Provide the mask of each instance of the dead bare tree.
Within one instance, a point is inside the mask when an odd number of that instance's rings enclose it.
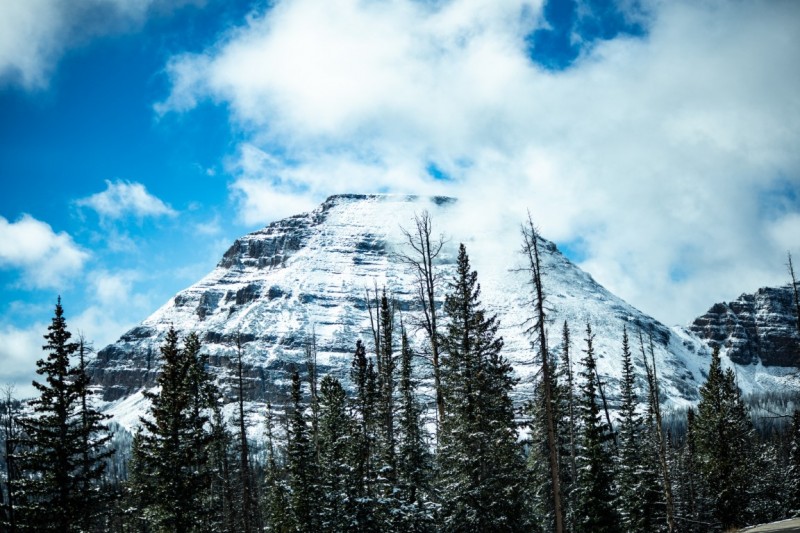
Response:
[[[397,258],[408,266],[416,278],[418,298],[422,308],[422,317],[420,325],[427,335],[430,345],[433,370],[438,422],[443,419],[445,406],[441,386],[439,354],[439,340],[437,330],[437,311],[435,299],[439,285],[440,277],[434,268],[434,263],[441,252],[446,240],[443,235],[433,239],[432,219],[428,211],[424,211],[419,215],[415,215],[413,229],[407,230],[401,227],[409,253],[397,253]]]
[[[649,353],[652,362],[648,363],[641,329],[639,333],[640,346],[647,379],[650,405],[655,417],[655,425],[659,462],[662,475],[668,531],[672,533],[675,529],[674,504],[671,482],[667,460],[666,440],[663,429],[660,405],[657,374],[652,336],[649,337]]]
[[[552,387],[550,361],[547,345],[545,307],[544,302],[545,298],[542,283],[542,273],[540,257],[538,247],[538,234],[529,213],[527,224],[522,226],[523,244],[522,251],[526,258],[533,289],[534,323],[529,331],[538,345],[541,362],[541,369],[545,408],[546,427],[553,498],[555,525],[555,533],[562,533],[564,529],[561,497],[558,446],[555,429],[555,418]]]

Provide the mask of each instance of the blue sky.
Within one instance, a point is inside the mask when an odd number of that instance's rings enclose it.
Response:
[[[232,239],[278,218],[314,207],[329,194],[349,191],[459,195],[465,210],[480,204],[483,224],[516,240],[515,228],[529,207],[543,232],[610,289],[666,323],[686,323],[713,303],[762,286],[785,282],[785,252],[797,253],[800,227],[800,4],[789,1],[568,1],[478,0],[365,2],[353,0],[272,2],[89,0],[78,7],[54,0],[3,3],[0,12],[0,378],[25,392],[57,294],[63,297],[69,324],[102,347],[211,270]]]

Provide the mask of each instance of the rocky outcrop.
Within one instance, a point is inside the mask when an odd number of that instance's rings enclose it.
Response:
[[[761,363],[765,366],[791,366],[800,367],[800,335],[798,335],[796,310],[790,285],[782,287],[759,289],[755,294],[742,294],[737,300],[727,303],[718,303],[711,307],[708,312],[694,321],[690,327],[691,331],[712,346],[719,346],[733,362],[744,365]]]

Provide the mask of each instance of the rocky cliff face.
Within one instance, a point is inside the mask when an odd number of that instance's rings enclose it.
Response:
[[[400,227],[413,228],[414,214],[429,210],[437,233],[446,226],[452,234],[435,267],[444,281],[452,277],[458,242],[465,242],[479,274],[484,306],[499,317],[506,353],[521,381],[516,393],[523,398],[530,392],[537,368],[525,329],[531,310],[527,275],[512,268],[522,263],[518,245],[498,246],[498,235],[480,231],[480,213],[469,214],[474,227],[460,229],[452,222],[458,213],[458,202],[445,198],[346,195],[331,197],[314,211],[282,220],[236,240],[210,275],[180,293],[142,323],[99,352],[90,367],[111,413],[140,409],[141,390],[154,386],[160,363],[159,347],[171,325],[181,333],[198,332],[210,361],[210,369],[225,392],[232,398],[233,371],[238,339],[242,347],[248,399],[259,403],[268,398],[284,402],[291,368],[305,369],[305,345],[315,336],[320,372],[337,374],[346,383],[356,339],[372,344],[366,293],[384,287],[400,308],[405,325],[413,324],[417,311],[413,276],[395,254],[406,250]],[[709,348],[689,331],[666,327],[613,295],[562,255],[554,244],[541,239],[544,280],[550,314],[549,343],[552,351],[561,352],[561,329],[566,320],[572,331],[572,351],[577,373],[587,323],[592,323],[599,371],[612,400],[618,388],[621,371],[620,355],[623,325],[630,333],[640,380],[643,384],[643,363],[638,349],[640,332],[645,343],[653,339],[664,402],[675,407],[695,402],[709,362]],[[761,372],[740,378],[753,390],[785,387],[785,375]],[[415,371],[430,385],[431,366],[421,354]],[[418,331],[411,338],[416,351],[425,353],[424,336]],[[442,301],[446,288],[443,282],[438,298]]]
[[[718,303],[711,307],[707,313],[696,319],[689,328],[695,335],[704,340],[711,346],[719,346],[732,361],[740,365],[761,364],[765,366],[791,366],[800,367],[800,335],[798,335],[796,310],[790,285],[784,287],[759,289],[755,294],[743,294],[735,301],[727,303]]]

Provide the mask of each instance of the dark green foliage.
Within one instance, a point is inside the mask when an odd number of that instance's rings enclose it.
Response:
[[[19,470],[16,459],[21,431],[17,420],[20,414],[20,402],[13,398],[13,389],[9,386],[2,391],[3,396],[0,400],[0,452],[0,462],[2,466],[0,473],[0,478],[4,483],[0,485],[0,531],[17,531],[17,512],[18,499],[15,493],[20,476]]]
[[[47,353],[46,358],[37,361],[37,373],[45,377],[45,383],[32,382],[40,396],[30,402],[34,415],[18,420],[25,435],[19,444],[21,452],[15,459],[21,474],[15,493],[25,496],[18,501],[20,529],[43,531],[76,531],[90,528],[101,510],[102,496],[99,486],[108,459],[112,452],[107,446],[110,436],[103,422],[108,418],[90,406],[88,382],[83,359],[83,343],[70,342],[71,334],[68,329],[59,297],[44,348]],[[80,352],[81,358],[77,365],[72,365],[70,359]]]
[[[794,516],[800,516],[800,409],[795,409],[792,419],[791,447],[789,454],[789,480],[788,489],[789,509]]]
[[[377,376],[372,361],[367,358],[364,344],[359,340],[356,345],[351,371],[351,381],[355,388],[354,396],[351,401],[354,421],[353,441],[349,451],[350,463],[353,467],[355,480],[354,495],[356,503],[355,515],[357,527],[365,531],[378,530],[376,513],[377,503],[376,484],[377,478],[375,454],[377,447],[376,429],[378,422],[377,408],[378,396]]]
[[[274,438],[274,424],[272,406],[268,401],[266,409],[266,457],[264,491],[264,514],[266,531],[283,533],[291,530],[291,518],[289,514],[288,499],[288,489],[283,476],[284,472],[278,459]]]
[[[299,532],[313,532],[319,530],[319,508],[318,471],[316,459],[316,454],[309,436],[309,430],[304,412],[304,405],[302,401],[301,383],[299,373],[295,370],[292,375],[292,386],[291,391],[292,411],[289,423],[289,431],[286,451],[287,459],[286,463],[289,507],[291,511],[292,529]]]
[[[403,328],[401,340],[401,366],[399,387],[400,391],[398,453],[398,495],[400,511],[400,525],[403,531],[419,532],[432,530],[433,525],[427,509],[432,462],[425,440],[421,422],[422,409],[415,395],[415,385],[412,374],[412,353],[405,330]]]
[[[195,333],[187,335],[182,350],[178,346],[178,333],[171,327],[161,348],[163,363],[157,382],[160,390],[144,393],[151,403],[148,416],[141,418],[141,428],[134,440],[130,488],[133,499],[139,506],[141,519],[150,527],[157,531],[189,532],[211,529],[213,510],[208,504],[211,499],[209,494],[214,476],[214,463],[212,456],[215,435],[212,430],[210,416],[218,400],[218,392],[205,368],[206,362],[200,351],[200,342]]]
[[[394,392],[396,379],[395,374],[395,368],[396,364],[393,345],[394,313],[384,289],[379,308],[379,322],[381,331],[378,355],[379,359],[377,411],[378,423],[378,452],[376,456],[379,484],[378,493],[382,496],[383,505],[394,506],[395,502],[387,501],[394,497],[394,491],[396,487],[396,459],[395,424],[394,416],[395,408]]]
[[[552,484],[550,476],[549,457],[546,428],[544,424],[544,399],[543,388],[539,381],[534,388],[534,399],[525,408],[526,415],[530,417],[530,433],[526,443],[529,448],[526,466],[526,473],[529,489],[526,496],[530,509],[530,517],[532,525],[532,530],[537,532],[554,531],[553,509],[552,502]]]
[[[635,375],[627,330],[624,326],[623,331],[622,360],[623,366],[620,409],[618,458],[616,479],[618,490],[618,508],[623,531],[634,533],[642,531],[656,531],[663,506],[660,498],[656,467],[658,460],[655,453],[655,444],[649,431],[649,426],[645,426],[637,410],[638,401],[635,385]]]
[[[498,326],[495,317],[487,317],[479,301],[480,291],[476,272],[471,271],[464,244],[459,249],[457,272],[445,301],[444,314],[448,320],[446,333],[442,338],[442,385],[444,393],[445,413],[440,432],[439,464],[442,507],[441,531],[521,531],[524,526],[524,464],[518,443],[513,408],[509,395],[515,383],[510,365],[500,354],[503,342],[496,334]]]
[[[319,406],[320,412],[319,456],[321,501],[319,502],[320,510],[320,527],[326,531],[347,531],[355,522],[355,504],[354,497],[356,481],[348,461],[348,449],[352,441],[352,424],[346,410],[347,404],[347,396],[339,381],[330,376],[325,376],[321,381]]]
[[[708,488],[713,518],[725,528],[746,525],[749,496],[750,470],[752,455],[751,444],[754,438],[754,432],[731,370],[722,372],[719,349],[715,347],[707,381],[700,389],[701,398],[695,420],[694,434],[696,455],[696,465]]]
[[[791,429],[791,443],[789,465],[789,481],[788,485],[789,499],[789,508],[792,514],[796,516],[800,516],[800,409],[796,409],[793,415]]]
[[[583,359],[582,382],[578,408],[581,424],[577,462],[578,466],[577,486],[574,492],[575,504],[575,531],[579,533],[605,533],[620,531],[619,518],[614,507],[614,495],[612,479],[612,463],[609,448],[610,430],[602,420],[598,404],[596,362],[594,356],[593,342],[594,336],[591,330],[591,326],[587,323],[585,356]]]

